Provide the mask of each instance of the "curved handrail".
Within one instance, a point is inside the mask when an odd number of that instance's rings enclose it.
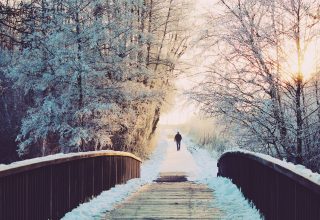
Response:
[[[251,152],[234,151],[225,153],[218,159],[218,166],[219,170],[218,175],[229,178],[239,187],[247,199],[251,200],[264,215],[266,219],[320,219],[320,186],[318,182],[301,175],[299,173],[284,166],[284,162],[266,155],[258,154]]]
[[[61,154],[27,160],[14,163],[7,165],[0,165],[0,219],[11,219],[15,220],[30,219],[34,220],[51,219],[59,219],[67,212],[93,197],[98,195],[103,191],[109,189],[117,184],[121,184],[131,179],[140,177],[140,169],[141,159],[130,153],[115,151],[99,151],[95,152],[85,152],[65,154]]]
[[[220,160],[223,160],[224,157],[226,157],[237,154],[242,157],[255,161],[261,164],[262,165],[266,166],[281,174],[286,176],[294,181],[298,182],[299,183],[304,186],[309,188],[316,193],[320,194],[320,184],[297,173],[285,167],[278,163],[273,162],[275,161],[268,160],[268,158],[264,158],[260,157],[256,154],[248,152],[236,151],[232,152],[226,152],[219,158],[218,165]],[[274,160],[278,160],[279,159],[273,158]]]
[[[102,151],[96,151],[82,152],[63,154],[59,154],[36,158],[15,162],[11,164],[5,165],[0,165],[0,177],[1,177],[27,171],[46,166],[51,165],[63,163],[81,159],[88,158],[106,156],[123,156],[130,157],[140,162],[143,162],[140,158],[131,153],[127,152],[107,150]]]

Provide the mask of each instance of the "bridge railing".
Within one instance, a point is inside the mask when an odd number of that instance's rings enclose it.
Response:
[[[9,220],[13,220],[28,219],[33,220],[60,219],[66,213],[76,207],[80,204],[99,194],[103,191],[111,188],[117,184],[125,183],[127,180],[140,177],[140,166],[141,160],[130,153],[109,151],[102,151],[100,152],[76,153],[64,155],[62,158],[48,159],[44,161],[30,160],[30,164],[23,166],[23,162],[13,166],[4,166],[0,167],[0,219]]]
[[[268,160],[253,154],[241,152],[229,152],[222,155],[218,162],[219,171],[218,175],[229,178],[240,188],[246,198],[253,202],[265,217],[265,219],[279,220],[288,219],[292,220],[305,219],[311,220],[314,219],[320,219],[320,185],[315,182],[304,177],[278,163],[275,163],[274,160]]]

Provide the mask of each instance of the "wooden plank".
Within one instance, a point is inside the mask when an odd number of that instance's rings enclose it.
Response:
[[[144,186],[137,192],[132,195],[123,202],[115,207],[112,211],[107,213],[104,219],[221,219],[222,214],[220,210],[214,207],[213,201],[214,201],[213,191],[203,184],[194,183],[190,181],[180,182],[181,178],[176,178],[179,182],[172,182],[173,177],[167,178],[169,174],[165,174],[166,178],[169,182],[156,182]]]

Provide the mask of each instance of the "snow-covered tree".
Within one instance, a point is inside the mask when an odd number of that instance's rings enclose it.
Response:
[[[285,0],[259,1],[245,0],[228,2],[221,0],[217,7],[216,14],[208,15],[208,29],[203,37],[206,48],[210,48],[211,64],[204,82],[190,95],[202,104],[203,110],[213,116],[223,116],[226,122],[230,122],[235,130],[235,137],[241,146],[257,151],[261,151],[282,158],[312,166],[308,161],[319,152],[319,123],[317,113],[320,107],[316,105],[317,81],[318,56],[310,57],[311,51],[316,50],[316,55],[319,51],[315,47],[318,38],[319,22],[317,18],[318,5],[315,1],[303,0]]]
[[[26,96],[31,97],[28,101],[28,110],[22,121],[20,133],[17,138],[19,145],[18,153],[22,156],[27,157],[62,152],[108,149],[124,150],[135,152],[143,156],[150,137],[154,131],[159,117],[160,107],[166,92],[167,84],[171,77],[175,62],[185,51],[187,44],[187,33],[180,28],[186,4],[181,1],[131,0],[38,0],[21,4],[28,9],[18,14],[23,18],[21,33],[17,32],[15,38],[23,42],[11,50],[11,63],[5,67],[6,77],[14,82],[15,89],[23,91]],[[20,10],[22,6],[12,5],[10,9]]]

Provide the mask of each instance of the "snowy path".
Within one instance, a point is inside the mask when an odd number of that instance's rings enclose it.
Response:
[[[192,181],[187,181],[187,178],[195,178],[197,173],[199,173],[198,167],[191,153],[183,145],[180,151],[176,150],[174,143],[169,143],[168,139],[166,150],[164,153],[164,159],[161,163],[159,171],[159,176],[155,182],[147,184],[139,189],[139,191],[133,194],[122,203],[118,205],[110,212],[106,215],[105,219],[222,219],[222,214],[219,209],[212,205],[212,201],[214,201],[213,192],[206,184],[196,183]]]
[[[156,149],[151,158],[143,163],[141,169],[141,178],[131,180],[126,184],[117,186],[109,190],[102,193],[97,197],[66,214],[63,219],[109,219],[106,214],[110,215],[116,207],[120,207],[125,204],[136,195],[137,201],[145,195],[144,191],[149,187],[151,194],[160,190],[160,195],[163,190],[170,193],[174,192],[174,195],[179,195],[176,199],[183,198],[189,201],[187,207],[193,207],[193,210],[197,210],[197,206],[192,201],[199,204],[198,210],[206,210],[210,213],[217,213],[217,209],[221,219],[245,219],[252,220],[261,219],[258,211],[249,204],[238,189],[230,180],[216,176],[217,172],[217,161],[205,150],[199,149],[189,140],[184,137],[180,151],[176,151],[176,147],[173,138],[174,131],[170,130],[162,130]],[[190,191],[186,190],[184,194],[177,190],[177,194],[174,189],[177,189],[177,185],[172,185],[168,188],[153,188],[155,180],[162,175],[186,175],[189,181],[182,184],[187,184]],[[196,197],[192,200],[192,194],[199,191],[191,188],[200,186],[205,193],[205,198],[208,198],[208,192],[212,197],[204,203],[204,201],[197,201]],[[158,200],[159,204],[165,202],[165,200]],[[209,206],[214,209],[210,212]],[[190,213],[197,213],[190,210]],[[171,207],[168,199],[169,207]]]
[[[191,153],[186,149],[186,144],[182,143],[180,151],[177,151],[174,142],[170,143],[166,150],[165,157],[161,164],[159,172],[162,173],[183,173],[189,178],[187,179],[191,179],[195,178],[196,174],[199,173],[198,167]]]

